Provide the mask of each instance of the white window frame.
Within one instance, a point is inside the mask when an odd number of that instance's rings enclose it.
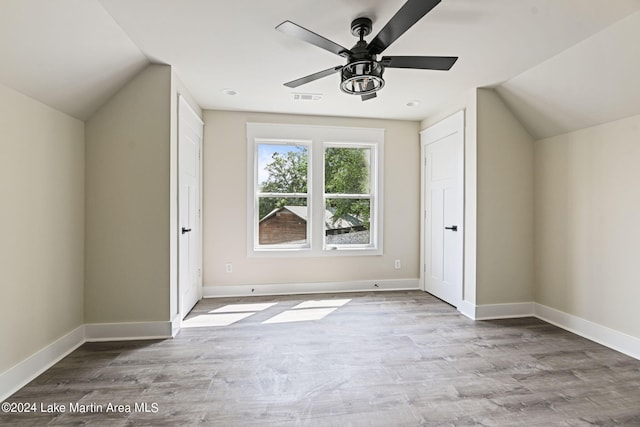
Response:
[[[247,123],[247,255],[253,257],[267,256],[274,257],[366,255],[383,255],[383,179],[384,129],[259,123]],[[307,144],[308,161],[307,202],[309,215],[307,225],[307,245],[259,245],[258,236],[258,159],[256,147],[258,143],[293,145]],[[325,214],[324,159],[325,148],[334,146],[352,148],[371,148],[371,175],[370,190],[371,204],[371,242],[367,245],[325,245],[324,214]]]
[[[323,250],[329,250],[350,251],[375,250],[378,237],[378,231],[379,225],[378,220],[380,208],[378,204],[378,195],[380,186],[377,178],[380,174],[378,144],[374,143],[332,142],[325,142],[323,145],[323,158],[322,162],[323,176],[322,182],[323,200],[323,207],[325,207],[327,199],[370,199],[370,244],[326,244],[326,234],[323,231]],[[369,149],[371,154],[370,163],[370,181],[369,185],[370,189],[368,194],[349,194],[327,193],[324,187],[325,179],[325,156],[327,148],[342,148]]]
[[[253,181],[254,196],[253,201],[253,218],[259,218],[259,199],[262,197],[279,197],[306,198],[307,204],[308,218],[311,214],[312,203],[311,178],[310,173],[311,169],[308,165],[307,172],[307,193],[264,193],[259,190],[258,174],[254,174]],[[311,248],[311,241],[312,237],[311,228],[311,221],[307,221],[306,227],[307,243],[298,244],[261,245],[259,242],[259,223],[255,220],[254,227],[254,245],[256,250],[265,251],[274,251],[307,249]],[[253,171],[257,171],[258,165],[258,157],[256,147],[261,144],[289,146],[305,146],[307,149],[307,161],[309,166],[312,162],[311,141],[306,140],[273,139],[269,138],[255,138],[253,147],[255,151]]]

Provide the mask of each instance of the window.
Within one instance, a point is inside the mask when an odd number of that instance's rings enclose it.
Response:
[[[249,255],[262,255],[311,256],[353,254],[382,254],[382,159],[384,130],[377,129],[265,124],[247,123],[248,207],[248,233],[247,243]]]
[[[308,149],[307,144],[301,142],[297,144],[262,140],[257,140],[255,146],[257,158],[257,183],[256,200],[258,208],[258,247],[278,247],[300,248],[309,247],[309,222],[305,220],[309,217],[308,169]]]
[[[326,145],[324,152],[324,169],[325,235],[324,248],[352,247],[350,248],[367,247],[372,242],[371,233],[371,205],[373,198],[371,192],[371,172],[372,148],[365,146],[355,146],[351,144],[341,144],[339,145]]]

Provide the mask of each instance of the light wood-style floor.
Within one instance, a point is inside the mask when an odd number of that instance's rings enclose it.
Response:
[[[7,402],[32,402],[39,405],[62,404],[67,408],[65,413],[0,414],[0,425],[73,425],[268,426],[452,426],[533,426],[640,425],[640,361],[631,358],[533,318],[493,321],[470,321],[448,305],[421,291],[218,299],[200,301],[175,339],[108,343],[87,343],[11,397]],[[108,404],[130,405],[130,412],[107,412]],[[89,412],[77,413],[79,403]]]

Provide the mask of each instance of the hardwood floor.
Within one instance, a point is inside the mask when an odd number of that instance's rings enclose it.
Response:
[[[444,303],[420,291],[218,299],[199,301],[176,339],[103,343],[87,343],[12,396],[7,402],[36,403],[36,413],[0,414],[0,425],[181,426],[200,425],[225,426],[269,425],[280,426],[438,426],[442,425],[527,426],[640,425],[640,361],[631,358],[533,318],[472,322]],[[41,411],[57,403],[51,414]]]

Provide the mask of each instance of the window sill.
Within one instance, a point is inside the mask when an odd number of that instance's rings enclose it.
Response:
[[[279,249],[261,248],[248,251],[248,257],[256,257],[261,258],[265,257],[282,258],[313,257],[319,257],[317,258],[328,257],[357,256],[379,256],[383,255],[382,249],[376,248],[335,248],[323,250],[314,250],[306,248],[297,248]]]

